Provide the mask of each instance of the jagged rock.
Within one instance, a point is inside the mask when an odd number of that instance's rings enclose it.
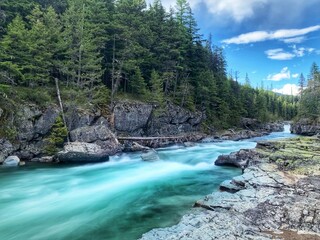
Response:
[[[147,161],[156,161],[160,159],[157,152],[155,151],[157,150],[152,149],[148,151],[141,154],[141,156],[142,160]]]
[[[67,105],[66,110],[65,116],[67,124],[68,130],[71,131],[76,129],[79,128],[88,126],[93,125],[95,119],[100,117],[102,113],[92,107],[92,111],[85,111],[79,108],[74,105]]]
[[[8,157],[4,160],[3,165],[4,166],[12,167],[19,166],[20,160],[17,156],[10,156]]]
[[[115,107],[114,108],[114,115],[115,129],[118,131],[131,133],[142,129],[146,127],[149,119],[151,115],[153,108],[153,106],[149,104],[140,103],[136,102],[132,103],[126,102],[120,102],[122,103],[117,103]]]
[[[315,121],[311,121],[310,119],[300,119],[298,122],[294,123],[292,123],[290,129],[291,133],[308,136],[311,136],[316,135],[320,133],[320,125],[319,123]]]
[[[34,138],[35,133],[33,124],[35,120],[39,118],[42,114],[42,112],[35,106],[32,105],[28,106],[23,106],[19,112],[17,114],[19,117],[17,123],[17,127],[18,137],[17,135],[18,140],[23,142],[30,141]]]
[[[260,155],[256,152],[251,150],[240,150],[240,151],[232,153],[228,155],[220,155],[215,162],[215,165],[220,166],[233,166],[241,168],[243,167],[247,167],[249,163],[249,161],[253,161],[257,159],[259,156]]]
[[[48,133],[54,124],[59,114],[59,109],[56,107],[52,106],[46,109],[46,110],[36,122],[34,126],[34,132],[37,134],[44,135]]]
[[[147,135],[157,136],[161,136],[180,135],[186,133],[194,132],[198,131],[201,123],[205,118],[204,114],[198,111],[192,112],[170,103],[169,102],[165,110],[160,112],[153,114],[149,122],[148,127]]]
[[[90,143],[78,142],[71,142],[73,143],[66,144],[64,147],[64,151],[62,151],[56,154],[55,159],[56,160],[63,163],[93,163],[104,162],[109,160],[109,154],[100,147],[99,145]]]
[[[234,181],[230,180],[225,180],[225,181],[221,183],[219,189],[220,187],[220,190],[232,193],[234,193],[238,191],[243,189],[244,188],[243,185],[239,184],[236,184]]]
[[[70,135],[71,141],[76,142],[96,143],[97,144],[101,147],[107,152],[110,154],[108,155],[113,155],[119,151],[120,151],[121,147],[120,143],[118,141],[115,136],[109,129],[106,125],[97,125],[93,126],[89,126],[76,129],[70,132]]]

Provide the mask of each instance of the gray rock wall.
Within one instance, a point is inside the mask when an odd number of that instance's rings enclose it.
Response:
[[[199,131],[201,122],[205,119],[204,115],[200,112],[192,112],[170,103],[165,107],[167,108],[161,110],[156,106],[154,105],[136,102],[132,103],[126,102],[118,102],[114,109],[114,115],[115,129],[118,133],[122,133],[126,135],[137,136],[167,136]]]

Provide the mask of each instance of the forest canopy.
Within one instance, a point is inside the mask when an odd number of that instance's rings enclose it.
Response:
[[[248,75],[245,84],[240,84],[236,76],[227,75],[227,62],[222,48],[213,44],[214,40],[211,35],[206,38],[200,34],[193,13],[187,0],[177,0],[174,8],[166,10],[159,0],[148,6],[143,0],[35,0],[2,0],[0,4],[0,84],[30,88],[46,88],[54,84],[54,79],[57,78],[62,86],[79,91],[87,91],[89,99],[102,88],[107,88],[103,92],[110,103],[119,98],[127,98],[153,102],[162,106],[167,100],[191,110],[197,109],[205,112],[208,124],[221,127],[237,126],[241,117],[256,118],[263,122],[282,119],[290,120],[297,115],[298,97],[280,95],[264,89],[251,87]]]

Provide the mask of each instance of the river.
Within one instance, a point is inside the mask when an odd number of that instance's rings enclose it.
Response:
[[[112,157],[109,162],[99,164],[78,166],[44,165],[37,164],[16,168],[0,168],[0,240],[7,240],[67,240],[87,240],[94,239],[123,240],[137,239],[144,233],[154,228],[170,226],[176,224],[179,220],[191,207],[195,201],[216,190],[221,182],[234,176],[241,174],[239,169],[214,166],[214,161],[220,154],[226,154],[244,148],[254,148],[257,140],[275,139],[294,136],[289,132],[289,126],[286,126],[285,131],[254,139],[239,141],[225,141],[217,143],[199,143],[192,147],[175,146],[158,149],[160,161],[154,162],[142,162],[139,153],[125,154]]]

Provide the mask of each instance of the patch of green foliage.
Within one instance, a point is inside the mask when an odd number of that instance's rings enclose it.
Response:
[[[58,150],[62,148],[65,141],[67,137],[67,133],[68,134],[66,126],[64,124],[61,116],[60,116],[56,119],[55,124],[54,124],[48,137],[45,139],[46,145],[44,149],[46,154],[51,155],[53,155],[58,152]]]

